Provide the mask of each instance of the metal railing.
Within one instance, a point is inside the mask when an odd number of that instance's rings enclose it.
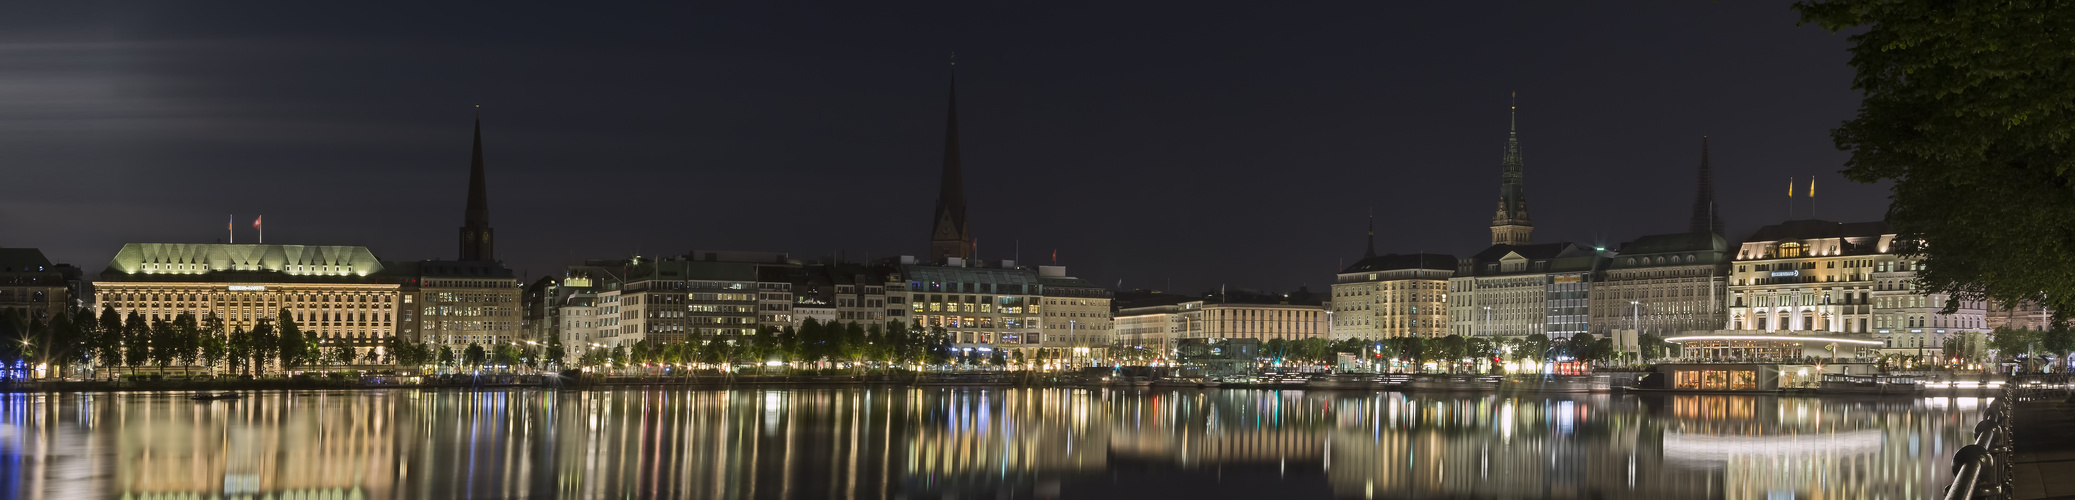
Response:
[[[2013,407],[2017,402],[2062,399],[2070,395],[2070,376],[2063,374],[2012,377],[2003,387],[2003,391],[1984,410],[1982,418],[1976,425],[1973,443],[1958,449],[1953,458],[1954,478],[1944,497],[1948,500],[1999,499],[2010,498],[2012,493],[2014,442],[2012,432]]]

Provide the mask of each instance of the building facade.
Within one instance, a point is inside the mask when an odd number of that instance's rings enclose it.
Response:
[[[1883,352],[1898,354],[1939,349],[1946,339],[1989,329],[1985,302],[1961,301],[1955,314],[1942,313],[1947,296],[1918,293],[1912,284],[1923,263],[1895,254],[1895,234],[1882,222],[1844,223],[1818,220],[1796,220],[1759,228],[1738,250],[1729,286],[1729,330],[1778,332],[1811,331],[1872,334],[1883,343]]]
[[[1390,255],[1367,257],[1340,271],[1332,288],[1330,337],[1336,340],[1356,338],[1373,339],[1404,337],[1441,337],[1451,333],[1447,305],[1448,281],[1457,271],[1458,261],[1454,256],[1431,254]]]
[[[1075,360],[1083,366],[1104,358],[1116,340],[1116,332],[1112,309],[1114,293],[1080,278],[1067,276],[1064,266],[1039,266],[1037,270],[1043,305],[1038,341],[1040,349],[1048,351],[1045,358]]]
[[[376,352],[403,324],[403,312],[415,305],[415,298],[405,286],[412,275],[393,271],[364,247],[284,245],[130,243],[121,248],[95,283],[95,303],[125,317],[134,312],[147,321],[169,320],[186,313],[200,320],[219,318],[227,330],[250,330],[262,320],[272,323],[285,308],[303,335],[327,343],[338,342],[352,346],[360,353]]]
[[[1710,233],[1689,232],[1644,236],[1624,244],[1608,260],[1593,287],[1590,304],[1590,332],[1606,338],[1618,330],[1634,329],[1640,333],[1664,337],[1688,331],[1708,331],[1721,329],[1728,319],[1727,288],[1732,255],[1728,244],[1721,236]]]
[[[1542,334],[1553,340],[1562,339],[1587,330],[1591,277],[1600,259],[1592,250],[1572,243],[1549,243],[1530,245],[1496,245],[1459,262],[1456,273],[1448,281],[1447,299],[1451,334],[1466,336],[1513,337]]]
[[[48,322],[52,316],[66,313],[73,306],[75,298],[68,271],[77,271],[74,267],[53,265],[39,250],[31,248],[0,248],[0,311],[13,310],[27,318],[35,318]]]

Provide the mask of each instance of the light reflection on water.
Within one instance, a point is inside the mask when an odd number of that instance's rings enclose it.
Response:
[[[1972,399],[1831,399],[1712,395],[1644,396],[1576,395],[1517,396],[1229,390],[969,389],[888,387],[786,390],[420,391],[268,392],[237,401],[196,403],[177,393],[0,395],[0,496],[15,498],[262,498],[413,499],[478,498],[1131,498],[1180,495],[1375,498],[1430,497],[1556,498],[1922,498],[1933,496],[1949,481],[1948,456],[1967,441],[1981,403]]]

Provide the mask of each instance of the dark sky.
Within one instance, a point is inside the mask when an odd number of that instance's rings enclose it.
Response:
[[[1877,220],[1885,210],[1886,188],[1845,182],[1827,132],[1857,109],[1844,37],[1797,24],[1787,2],[1603,2],[1373,2],[1339,5],[1112,2],[782,3],[443,5],[284,2],[111,4],[44,2],[12,6],[0,27],[0,246],[32,247],[97,273],[123,242],[215,242],[236,213],[241,241],[252,241],[251,217],[265,214],[270,243],[369,245],[383,259],[453,258],[464,203],[471,105],[482,104],[492,212],[501,258],[534,278],[577,259],[709,249],[785,251],[806,258],[841,252],[853,259],[925,252],[940,163],[947,52],[957,51],[966,188],[982,257],[1045,261],[1054,249],[1072,274],[1123,287],[1322,289],[1339,266],[1360,257],[1365,210],[1376,211],[1379,251],[1472,253],[1487,245],[1510,92],[1519,91],[1520,126],[1536,240],[1618,244],[1639,235],[1685,230],[1702,135],[1711,136],[1720,200],[1734,240],[1787,217],[1786,179],[1818,175],[1820,219]]]

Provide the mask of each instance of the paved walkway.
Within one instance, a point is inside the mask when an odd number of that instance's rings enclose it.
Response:
[[[2067,402],[2041,402],[2020,402],[2014,407],[2013,424],[2014,451],[2013,466],[2013,491],[2015,499],[2075,499],[2075,405]]]

